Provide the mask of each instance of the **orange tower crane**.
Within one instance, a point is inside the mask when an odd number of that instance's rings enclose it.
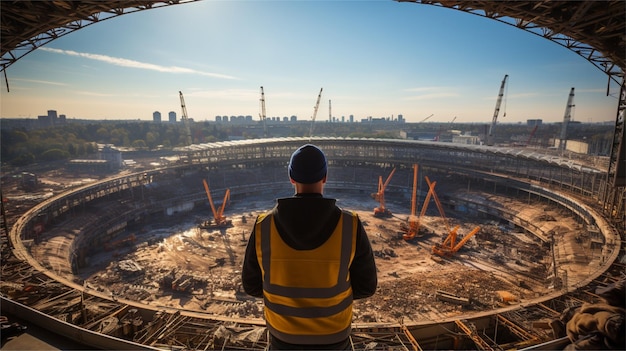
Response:
[[[230,191],[231,190],[227,189],[222,203],[220,207],[216,210],[210,192],[208,184],[204,178],[203,183],[214,217],[214,221],[212,223],[209,221],[205,222],[202,226],[208,228],[221,227],[225,227],[231,225],[232,221],[227,219],[223,214],[226,205],[230,198]]]
[[[385,201],[384,196],[385,190],[397,168],[394,167],[383,184],[382,176],[379,176],[378,187],[378,192],[371,195],[375,200],[379,201],[379,207],[374,208],[374,213],[373,213],[375,217],[389,217],[393,214],[385,206]]]
[[[442,244],[437,244],[432,247],[432,253],[442,257],[447,256],[449,257],[454,255],[464,244],[480,230],[480,226],[476,226],[471,232],[466,235],[457,243],[456,242],[457,237],[456,228],[448,235]]]

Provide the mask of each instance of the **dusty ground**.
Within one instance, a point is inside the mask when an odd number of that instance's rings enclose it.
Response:
[[[547,291],[547,284],[526,279],[529,283],[523,285],[511,269],[503,269],[503,262],[495,262],[485,254],[486,247],[481,250],[477,242],[488,237],[494,248],[500,247],[490,240],[503,237],[500,245],[508,245],[505,240],[514,240],[516,247],[525,247],[539,254],[541,261],[548,253],[536,240],[521,233],[505,236],[502,229],[493,224],[481,223],[481,231],[465,245],[464,249],[452,258],[443,260],[431,255],[431,246],[442,239],[445,233],[431,233],[409,243],[401,238],[401,228],[407,217],[407,213],[395,213],[393,217],[383,219],[374,217],[370,209],[378,205],[370,197],[363,198],[341,199],[340,204],[347,208],[355,207],[364,224],[376,255],[379,283],[377,294],[369,299],[357,301],[355,307],[355,322],[389,322],[431,320],[476,311],[487,310],[500,305],[501,299],[497,291],[505,291],[522,300],[534,297]],[[225,211],[233,221],[233,227],[219,230],[200,229],[196,224],[208,218],[198,211],[189,215],[186,222],[170,226],[156,224],[135,234],[137,245],[120,247],[91,257],[89,266],[80,270],[87,287],[110,292],[114,296],[140,301],[153,305],[204,311],[232,317],[261,318],[262,301],[245,295],[240,289],[240,271],[246,243],[254,219],[259,212],[233,207]],[[471,299],[472,303],[466,306],[440,301],[436,295],[438,289],[463,298]],[[423,223],[430,228],[443,227],[440,217],[426,217]],[[462,223],[452,217],[452,223],[462,225],[459,234],[467,234],[477,223]],[[521,266],[515,269],[530,271],[530,262],[524,263],[515,257],[509,264]],[[139,272],[124,271],[125,262],[131,261],[141,268]],[[259,201],[256,205],[264,209],[272,206],[272,201]],[[534,272],[540,281],[545,272]],[[179,287],[172,287],[185,285],[184,291]]]
[[[373,208],[379,204],[367,195],[356,197],[338,199],[339,205],[357,212],[363,221],[376,255],[379,283],[378,292],[373,297],[355,302],[355,322],[373,322],[388,323],[432,320],[491,309],[502,305],[502,297],[508,294],[519,302],[551,292],[549,275],[550,250],[536,238],[494,222],[480,223],[447,213],[451,226],[460,225],[459,235],[468,233],[479,224],[482,228],[453,258],[443,260],[431,255],[431,247],[447,235],[443,229],[431,231],[435,228],[443,228],[441,217],[424,217],[424,226],[430,229],[428,234],[409,243],[401,238],[402,224],[406,222],[410,204],[388,203],[395,216],[383,219],[373,217]],[[182,221],[154,223],[138,231],[121,233],[118,240],[135,234],[134,242],[101,252],[89,258],[89,265],[80,269],[78,278],[85,281],[85,287],[110,293],[112,297],[134,300],[153,305],[203,311],[231,317],[262,318],[262,301],[248,297],[240,288],[240,269],[247,239],[256,215],[273,205],[273,199],[248,200],[245,204],[229,204],[225,213],[233,222],[233,227],[220,230],[199,229],[198,224],[211,217],[209,207],[186,214]],[[27,208],[30,202],[36,202],[67,186],[68,176],[52,172],[40,178],[49,189],[21,201]],[[559,226],[571,228],[567,245],[573,245],[577,224],[562,213],[553,213],[559,220]],[[438,290],[470,300],[471,304],[463,305],[441,301],[436,294]],[[567,267],[569,275],[584,274],[584,263]],[[46,245],[55,248],[54,240],[69,240],[62,237],[50,237],[40,244],[43,253]],[[87,183],[93,180],[76,176],[73,181]],[[18,202],[20,194],[11,194],[11,201]],[[11,206],[11,211],[20,212],[20,206]],[[537,210],[542,215],[548,212],[542,208]],[[512,209],[520,204],[511,203]]]

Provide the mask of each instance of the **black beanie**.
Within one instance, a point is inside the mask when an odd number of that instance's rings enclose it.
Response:
[[[327,164],[325,155],[319,148],[311,144],[306,144],[297,149],[291,156],[288,168],[289,177],[298,183],[309,184],[315,183],[323,179],[327,173]]]

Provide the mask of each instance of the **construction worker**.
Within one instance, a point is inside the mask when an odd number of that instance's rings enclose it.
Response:
[[[264,315],[270,335],[270,349],[325,349],[340,350],[351,349],[350,338],[353,300],[373,296],[377,286],[376,266],[370,242],[358,216],[337,206],[336,200],[322,196],[327,177],[327,164],[325,155],[317,146],[306,144],[296,150],[291,156],[288,168],[289,178],[295,189],[294,197],[278,199],[275,208],[257,218],[247,245],[242,272],[242,286],[249,295],[264,298]]]

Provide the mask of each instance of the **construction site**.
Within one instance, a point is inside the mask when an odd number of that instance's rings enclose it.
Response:
[[[564,153],[574,87],[568,100],[558,151],[496,144],[494,131],[508,74],[503,77],[491,126],[482,145],[401,139],[314,137],[314,123],[322,91],[318,95],[308,137],[281,137],[192,144],[183,92],[179,93],[188,140],[168,157],[148,156],[104,177],[64,166],[39,168],[37,174],[22,172],[19,177],[2,176],[2,277],[0,293],[3,312],[95,349],[197,350],[266,350],[270,339],[263,317],[263,300],[246,295],[241,286],[241,268],[246,245],[257,216],[274,207],[276,199],[294,195],[286,172],[290,154],[304,143],[319,145],[328,158],[328,178],[323,195],[337,199],[338,206],[358,213],[373,247],[378,273],[378,288],[373,297],[355,301],[350,339],[353,350],[506,350],[554,350],[595,342],[607,349],[624,349],[624,293],[626,274],[624,207],[623,152],[625,95],[623,75],[614,142],[609,160]],[[599,311],[604,319],[592,331],[573,322],[596,317],[591,311]],[[534,14],[535,9],[513,8],[510,15],[522,17]],[[20,326],[2,320],[3,333]],[[625,58],[611,57],[623,67]],[[265,128],[265,107],[259,117]],[[488,9],[492,2],[475,2]]]
[[[379,283],[375,296],[354,302],[354,349],[405,349],[414,344],[426,349],[474,348],[478,339],[507,349],[554,340],[557,331],[551,326],[563,309],[594,298],[585,291],[618,282],[625,264],[617,260],[621,247],[619,233],[580,198],[559,190],[570,185],[573,176],[582,184],[603,182],[593,171],[553,159],[548,167],[544,158],[506,157],[495,155],[492,148],[470,149],[422,142],[334,139],[313,139],[327,153],[330,175],[324,195],[337,199],[339,206],[359,213],[375,252]],[[2,296],[21,305],[20,314],[36,314],[82,328],[104,348],[120,348],[119,338],[138,347],[256,349],[266,348],[268,339],[263,318],[263,301],[243,294],[240,275],[244,250],[256,216],[273,207],[276,198],[292,196],[285,163],[296,146],[309,142],[307,138],[281,138],[196,145],[182,153],[178,163],[154,167],[157,160],[150,160],[114,177],[96,181],[54,170],[39,176],[40,190],[25,196],[19,188],[2,185],[12,228],[3,267]],[[561,174],[567,169],[567,180],[551,178],[558,186],[541,187],[518,179],[541,179],[544,174]],[[70,190],[62,183],[75,176],[77,185]],[[531,173],[513,176],[520,169]],[[462,167],[463,162],[474,165],[471,169]]]

